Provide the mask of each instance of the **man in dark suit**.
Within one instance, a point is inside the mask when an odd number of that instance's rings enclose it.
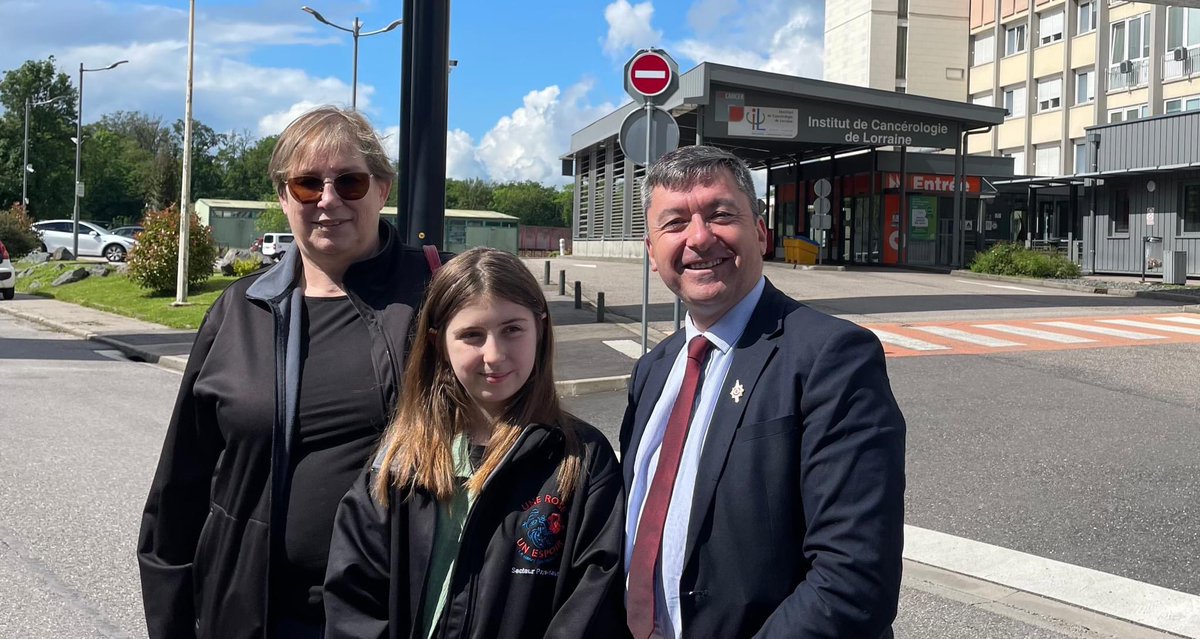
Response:
[[[762,276],[767,228],[758,213],[751,175],[739,158],[713,147],[693,146],[672,151],[652,166],[646,178],[647,246],[653,268],[688,309],[685,326],[645,355],[634,368],[620,442],[628,500],[626,516],[627,617],[634,637],[699,638],[772,637],[871,639],[891,636],[901,578],[905,423],[891,392],[881,346],[872,332],[813,310],[779,292]]]

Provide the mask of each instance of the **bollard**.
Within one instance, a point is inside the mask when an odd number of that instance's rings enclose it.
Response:
[[[574,309],[582,309],[582,296],[581,281],[574,281]]]
[[[550,285],[551,281],[551,264],[549,260],[546,260],[544,264],[544,285]]]
[[[596,302],[596,323],[604,323],[605,305],[605,298],[603,292],[598,292]]]
[[[566,296],[566,274],[565,270],[559,270],[558,293],[559,296]]]

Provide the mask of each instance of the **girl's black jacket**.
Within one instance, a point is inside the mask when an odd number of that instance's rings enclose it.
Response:
[[[475,500],[466,520],[447,601],[433,636],[441,638],[625,637],[623,546],[624,497],[620,467],[609,443],[594,427],[576,423],[586,453],[584,471],[574,494],[564,501],[559,493],[556,471],[565,451],[561,429],[537,424],[527,427]],[[426,585],[439,504],[423,489],[392,489],[388,507],[383,507],[369,495],[369,485],[378,467],[366,472],[343,499],[336,516],[325,585],[326,638],[415,638],[425,601]]]

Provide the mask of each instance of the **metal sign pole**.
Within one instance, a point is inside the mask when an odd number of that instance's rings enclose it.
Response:
[[[643,242],[643,271],[641,337],[641,349],[644,356],[648,350],[648,305],[650,265],[647,242]],[[651,144],[654,134],[653,106],[648,98],[644,104],[647,120],[646,153],[645,175],[648,174],[652,162],[651,149]],[[650,226],[646,193],[642,193],[642,201],[646,233],[649,233]]]

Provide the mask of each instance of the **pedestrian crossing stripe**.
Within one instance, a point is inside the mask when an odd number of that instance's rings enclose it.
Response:
[[[913,326],[914,329],[955,340],[992,348],[998,348],[1018,346],[1022,346],[1022,343],[995,338],[989,336],[970,333],[960,329],[938,326]]]
[[[973,327],[994,331],[1007,333],[1034,339],[1066,344],[1079,344],[1096,342],[1096,340],[1085,337],[1048,331],[1035,328],[1000,324],[977,324]]]
[[[1191,328],[1182,326],[1152,324],[1147,322],[1141,321],[1121,319],[1114,319],[1112,320],[1099,320],[1102,322],[1137,328],[1156,330],[1189,335],[1195,335],[1200,336],[1200,329]]]
[[[865,324],[880,341],[888,357],[930,355],[977,354],[1128,346],[1140,344],[1159,344],[1200,342],[1200,317],[1189,317],[1183,314],[1166,316],[1099,316],[1076,318],[1031,320],[929,322],[894,324]]]
[[[879,329],[868,327],[883,343],[890,344],[917,351],[949,350],[950,346],[935,344],[914,338],[907,337]]]
[[[1040,322],[1044,325],[1092,333],[1129,340],[1148,340],[1165,339],[1164,336],[1112,328],[1104,326],[1095,326],[1077,323],[1075,322],[1055,321],[1053,322]]]

